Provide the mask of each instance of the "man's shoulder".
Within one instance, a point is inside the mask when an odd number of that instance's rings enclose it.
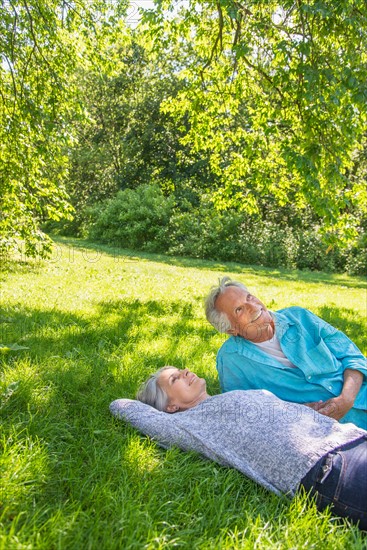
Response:
[[[297,315],[305,313],[311,313],[307,309],[300,306],[288,306],[290,307],[283,308],[275,312],[276,314],[280,313],[284,314]]]
[[[315,316],[311,311],[307,309],[300,306],[291,306],[275,311],[275,315],[281,318],[284,318],[291,321],[299,321],[308,318],[314,318]]]
[[[221,346],[218,351],[218,355],[222,354],[223,353],[234,353],[238,352],[240,348],[247,345],[247,341],[241,337],[237,336],[230,336]]]

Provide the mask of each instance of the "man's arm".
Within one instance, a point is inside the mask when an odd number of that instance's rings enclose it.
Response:
[[[363,374],[359,371],[351,369],[346,369],[344,372],[344,381],[342,391],[339,396],[323,402],[321,401],[317,402],[307,403],[306,405],[326,416],[339,420],[347,414],[349,410],[353,407],[355,399],[361,387],[363,380]]]
[[[315,316],[314,316],[320,324],[320,336],[334,357],[341,362],[343,370],[345,371],[349,369],[361,372],[364,377],[367,378],[367,360],[365,356],[353,341],[343,332],[337,329],[325,321]]]

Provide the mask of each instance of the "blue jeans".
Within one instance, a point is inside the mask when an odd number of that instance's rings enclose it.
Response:
[[[332,514],[340,517],[347,518],[354,523],[358,523],[359,528],[367,531],[367,435],[356,441],[341,446],[321,458],[302,480],[301,484],[311,495],[315,497],[317,508],[322,511],[328,504]]]

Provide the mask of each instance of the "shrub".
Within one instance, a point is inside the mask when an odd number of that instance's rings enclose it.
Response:
[[[225,261],[235,261],[252,264],[282,267],[295,267],[295,257],[297,246],[296,238],[290,228],[279,229],[274,223],[262,221],[235,211],[227,211],[223,213],[219,213],[208,207],[191,212],[177,213],[171,218],[170,245],[168,252],[172,254],[180,254],[209,259]]]
[[[359,238],[357,245],[353,247],[348,251],[348,255],[346,261],[346,268],[348,272],[354,275],[362,275],[366,276],[367,272],[367,231],[363,232],[363,228],[361,228],[362,233]]]
[[[303,228],[281,225],[272,220],[265,220],[232,210],[221,212],[215,211],[210,202],[203,202],[199,207],[189,210],[185,204],[185,210],[175,208],[173,196],[166,197],[158,185],[151,184],[121,191],[115,197],[96,206],[84,219],[89,219],[88,235],[91,239],[133,249],[222,261],[234,261],[248,264],[282,268],[294,268],[327,271],[347,271],[353,274],[365,274],[367,270],[366,232],[362,232],[359,244],[350,250],[329,249],[321,239],[317,226],[311,228],[310,224]]]
[[[94,220],[91,224],[88,235],[90,239],[109,243],[127,248],[159,252],[166,250],[168,235],[168,224],[174,205],[174,199],[170,197],[165,197],[159,187],[155,185],[141,185],[136,190],[128,189],[118,192],[115,197],[98,206],[94,211]]]
[[[308,269],[328,272],[341,271],[345,268],[345,256],[336,248],[329,248],[322,240],[317,227],[305,229],[299,233],[298,244],[298,248],[296,262],[297,269]]]

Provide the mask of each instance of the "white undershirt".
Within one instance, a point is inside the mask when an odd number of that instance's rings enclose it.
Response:
[[[290,362],[284,354],[280,346],[280,343],[275,333],[270,340],[259,343],[254,344],[268,354],[274,357],[281,363],[285,366],[295,368],[297,367],[291,362]]]

